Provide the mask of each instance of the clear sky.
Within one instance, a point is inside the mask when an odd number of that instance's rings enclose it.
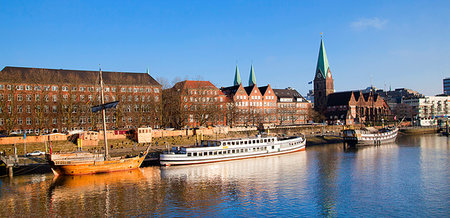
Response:
[[[411,88],[427,95],[442,94],[442,79],[450,76],[450,1],[277,1],[230,1],[99,1],[24,1],[0,0],[0,41],[1,45],[0,67],[13,66],[89,70],[97,70],[99,63],[105,71],[145,72],[148,66],[151,76],[165,78],[170,81],[176,79],[196,79],[209,80],[219,87],[232,85],[236,62],[239,66],[242,80],[247,86],[250,68],[253,62],[258,86],[269,84],[274,88],[294,87],[304,95],[312,86],[307,84],[314,76],[322,31],[336,91],[352,90],[365,88],[371,84],[379,88],[400,87]]]

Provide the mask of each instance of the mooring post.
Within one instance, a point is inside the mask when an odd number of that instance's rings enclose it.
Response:
[[[13,166],[8,166],[8,171],[10,179],[11,178],[13,177]]]

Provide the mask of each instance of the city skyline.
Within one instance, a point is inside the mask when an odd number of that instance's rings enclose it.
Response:
[[[322,32],[336,91],[363,89],[371,85],[384,89],[406,87],[428,95],[442,94],[442,80],[448,76],[450,44],[446,38],[450,37],[449,3],[444,1],[400,1],[396,2],[382,1],[370,3],[364,2],[312,2],[232,1],[228,2],[180,1],[143,3],[137,2],[117,2],[97,1],[93,3],[44,1],[40,2],[3,2],[0,11],[0,21],[5,31],[0,37],[4,50],[0,56],[0,68],[7,66],[84,70],[96,70],[100,63],[104,71],[145,72],[149,67],[151,76],[157,78],[161,77],[171,81],[177,78],[209,80],[219,88],[233,85],[235,66],[239,65],[242,81],[246,85],[252,63],[259,87],[270,83],[273,88],[293,87],[305,95],[312,86],[308,84],[314,77]]]

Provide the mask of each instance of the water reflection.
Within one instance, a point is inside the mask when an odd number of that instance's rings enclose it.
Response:
[[[10,178],[0,178],[0,217],[58,216],[67,217],[139,216],[168,216],[172,217],[199,216],[333,216],[439,216],[448,217],[450,205],[448,182],[450,177],[449,164],[449,138],[434,136],[418,136],[416,137],[400,137],[397,144],[363,147],[352,150],[344,149],[342,144],[308,147],[306,151],[278,156],[199,165],[174,167],[148,167],[137,170],[95,175],[54,178],[52,174],[21,176]]]

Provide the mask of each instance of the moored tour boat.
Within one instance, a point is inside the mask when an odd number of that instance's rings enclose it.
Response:
[[[282,138],[272,137],[263,137],[259,135],[255,137],[234,139],[214,140],[206,140],[201,142],[200,146],[186,147],[173,147],[172,150],[164,152],[160,155],[160,164],[164,166],[177,165],[197,164],[250,158],[276,155],[305,150],[306,140],[303,136],[298,136]]]
[[[343,131],[343,138],[344,142],[350,145],[377,145],[391,143],[395,142],[398,132],[398,127],[391,127],[389,128],[378,129],[372,128],[367,128],[358,130],[350,129]]]

